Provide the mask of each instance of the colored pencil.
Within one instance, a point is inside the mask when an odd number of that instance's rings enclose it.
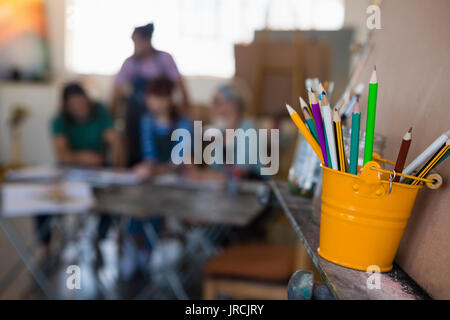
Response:
[[[325,81],[323,85],[325,92],[327,92],[329,87],[329,82],[327,81]]]
[[[355,87],[354,92],[354,94],[345,108],[343,112],[342,114],[341,112],[341,121],[344,121],[344,119],[348,118],[353,111],[356,101],[358,100],[364,89],[364,85],[361,83],[360,83]]]
[[[402,173],[410,146],[412,137],[411,132],[412,132],[412,128],[410,128],[405,134],[402,140],[401,146],[398,154],[394,170],[398,173]],[[393,181],[395,182],[399,182],[400,180],[400,176],[396,176]]]
[[[450,137],[450,130],[439,136],[429,147],[428,147],[408,165],[403,171],[403,173],[409,175],[412,173],[423,163],[441,147]],[[401,182],[406,179],[402,177],[399,181]]]
[[[342,114],[343,113],[345,108],[349,102],[353,94],[353,91],[349,90],[346,90],[343,94],[339,100],[336,104],[334,108],[335,109],[339,110],[340,114]]]
[[[329,97],[333,94],[334,90],[334,83],[332,80],[329,84],[328,89],[327,87],[327,92]]]
[[[324,130],[325,142],[327,154],[327,158],[329,167],[333,167],[332,165],[330,149],[329,137],[328,136],[323,113],[322,114],[323,126]],[[321,113],[323,104],[320,103],[320,102],[324,96],[327,97],[327,93],[319,79],[315,79],[317,80],[316,88],[317,87],[316,97],[319,99],[319,104],[321,108]],[[331,119],[331,114],[330,116],[330,121]]]
[[[318,91],[318,97],[321,101],[322,99],[322,95],[326,95],[324,96],[328,97],[327,93],[321,82],[319,82]]]
[[[322,98],[321,103],[321,110],[323,117],[324,127],[326,135],[326,141],[328,148],[327,158],[331,161],[331,166],[334,170],[338,170],[338,162],[337,158],[335,140],[330,106],[325,93],[320,97]]]
[[[315,139],[318,144],[319,142],[319,140],[317,131],[313,120],[309,114],[306,107],[304,107],[303,111],[305,119],[305,123]]]
[[[315,93],[309,92],[308,94],[311,105],[315,123],[318,134],[320,147],[321,147],[325,167],[329,167],[327,156],[327,148],[325,138],[324,130],[323,126],[322,117],[319,104],[317,100]]]
[[[339,166],[339,170],[345,172],[347,171],[346,159],[344,149],[341,118],[338,110],[335,110],[334,114],[333,115],[333,119],[335,134],[336,139],[337,153]]]
[[[440,165],[450,154],[450,150],[448,151],[447,151],[443,158],[436,164],[436,166]]]
[[[332,165],[330,151],[327,135],[325,125],[323,121],[323,123],[324,133],[326,149],[328,162],[330,168],[332,168]]]
[[[289,113],[291,118],[306,140],[309,143],[313,150],[324,165],[324,161],[320,146],[318,144],[315,140],[313,136],[308,129],[301,119],[297,112],[291,107],[287,104],[286,103],[286,107]]]
[[[351,139],[350,160],[349,173],[357,175],[358,162],[359,156],[359,146],[360,128],[361,114],[359,101],[357,100],[354,107],[352,115],[352,120]]]
[[[446,142],[431,158],[419,171],[416,175],[416,176],[420,178],[424,178],[440,161],[447,153],[450,149],[450,139],[446,141]],[[413,180],[410,185],[417,185],[421,182],[418,180]]]
[[[378,83],[377,79],[376,66],[374,66],[369,85],[368,104],[367,114],[366,129],[365,141],[364,158],[364,164],[372,160],[373,148],[375,125],[376,111],[377,99]]]
[[[306,108],[311,118],[313,117],[312,111],[310,105],[307,104],[302,98],[303,97],[299,97],[300,104],[302,109]],[[314,121],[312,118],[311,120],[314,122]]]

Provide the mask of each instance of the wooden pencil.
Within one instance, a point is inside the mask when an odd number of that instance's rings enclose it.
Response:
[[[447,153],[450,149],[450,139],[446,141],[446,142],[433,156],[419,171],[416,175],[416,176],[420,178],[424,178],[440,161]],[[413,180],[410,185],[417,185],[421,182],[418,180]]]
[[[431,144],[418,156],[403,170],[403,173],[409,175],[412,173],[423,163],[432,155],[446,143],[446,142],[450,137],[450,130],[439,136],[432,144]],[[401,182],[406,179],[402,177],[399,181]]]
[[[313,122],[314,122],[313,117],[312,111],[310,105],[305,102],[302,98],[303,97],[299,97],[300,105],[302,109],[306,108]]]
[[[323,85],[325,91],[328,91],[329,86],[329,82],[327,81],[325,81]]]
[[[339,165],[339,170],[345,172],[347,171],[346,159],[344,149],[341,118],[338,110],[335,110],[333,115],[333,119],[335,134],[338,161]]]
[[[403,137],[400,149],[397,158],[394,170],[398,173],[402,173],[402,172],[404,168],[407,156],[410,146],[412,137],[411,133],[412,131],[412,126],[405,134]],[[393,181],[395,182],[399,182],[400,180],[400,176],[396,176]]]
[[[322,95],[325,95],[327,98],[327,95],[328,97],[327,92],[323,86],[321,82],[319,82],[318,95],[318,97],[321,101],[322,99]]]
[[[352,115],[351,143],[350,148],[350,158],[349,173],[356,175],[358,166],[359,154],[359,148],[360,128],[361,114],[359,101],[357,100],[354,107]]]
[[[318,144],[319,142],[318,134],[313,120],[309,114],[306,107],[304,107],[303,111],[305,119],[305,122],[308,128],[317,142]]]
[[[371,77],[369,85],[368,104],[367,111],[366,132],[365,139],[364,160],[364,164],[372,160],[373,152],[373,147],[375,128],[376,109],[377,103],[378,81],[377,79],[376,66],[374,66]]]
[[[447,152],[444,156],[436,165],[437,166],[441,163],[449,156],[450,156],[450,150],[448,151]]]
[[[319,104],[316,96],[315,93],[309,92],[309,100],[310,100],[315,123],[318,134],[320,146],[322,153],[324,164],[327,168],[329,165],[327,157],[327,148],[325,139],[325,135],[323,126],[322,117]]]
[[[286,103],[286,107],[289,113],[291,118],[306,140],[309,143],[313,150],[324,165],[324,159],[322,153],[321,148],[315,140],[313,136],[304,123],[298,114],[292,107],[287,104]]]
[[[321,102],[321,109],[323,117],[324,127],[326,135],[326,142],[328,147],[327,154],[328,159],[329,157],[329,162],[331,162],[331,166],[334,170],[338,170],[338,164],[336,151],[336,147],[334,133],[330,106],[327,98],[325,94],[322,94],[320,104]]]

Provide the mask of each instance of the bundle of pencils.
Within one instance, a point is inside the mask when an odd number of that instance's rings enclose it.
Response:
[[[347,172],[354,175],[358,175],[358,164],[360,144],[361,110],[359,101],[364,85],[360,84],[354,89],[355,95],[348,99],[345,109],[342,104],[332,112],[328,100],[328,94],[325,88],[329,88],[328,83],[323,86],[320,82],[313,88],[311,84],[308,88],[309,105],[299,96],[300,104],[305,123],[291,106],[285,105],[292,119],[321,161],[323,166],[343,172]],[[429,172],[445,160],[450,155],[450,130],[444,133],[439,137],[424,151],[405,168],[405,164],[412,139],[412,128],[410,128],[403,137],[394,170],[396,174],[392,182],[400,182],[413,185],[419,184],[422,178],[427,176]],[[374,141],[378,86],[376,67],[374,65],[369,84],[363,164],[373,160],[373,147]],[[350,154],[348,162],[345,153],[341,115],[347,118],[351,114],[351,127]],[[414,180],[412,174],[419,179]],[[425,163],[418,171],[419,166]]]
[[[426,177],[430,171],[436,167],[441,163],[449,156],[450,152],[450,130],[440,136],[431,144],[416,158],[403,170],[403,174],[411,174],[415,172],[420,165],[426,161],[425,165],[421,166],[423,167],[414,174],[415,177],[422,178]],[[400,183],[406,180],[406,184],[416,185],[420,183],[420,181],[415,179],[410,179],[400,178]]]

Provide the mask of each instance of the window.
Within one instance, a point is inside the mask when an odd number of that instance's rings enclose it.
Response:
[[[251,42],[255,30],[261,29],[267,26],[274,29],[307,29],[332,30],[342,28],[344,20],[344,11],[343,0],[67,0],[66,51],[66,64],[69,70],[77,73],[112,74],[117,72],[125,58],[132,54],[131,33],[135,26],[155,22],[155,30],[153,43],[156,48],[172,54],[181,72],[185,75],[207,75],[228,77],[234,75],[234,61],[233,44],[241,42]]]

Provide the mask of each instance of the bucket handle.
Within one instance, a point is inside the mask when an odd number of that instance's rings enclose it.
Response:
[[[396,175],[410,179],[420,181],[425,183],[428,188],[433,189],[437,189],[441,187],[443,181],[441,176],[439,174],[435,173],[428,174],[426,178],[420,178],[416,176],[407,175],[402,173],[395,172],[394,170],[390,171],[384,170],[380,168],[371,167],[371,169],[375,169],[381,172],[385,173],[390,174],[391,177]],[[374,152],[373,155],[373,160],[389,164],[395,167],[396,163],[386,159],[382,158],[379,154]]]
[[[399,173],[394,170],[391,171],[387,170],[374,166],[370,166],[369,169],[377,171],[381,173],[385,173],[395,177],[396,175],[410,179],[417,180],[423,182],[425,182],[428,187],[432,189],[436,189],[440,187],[442,183],[442,180],[439,174],[431,174],[426,177],[432,177],[432,179],[426,178],[421,178],[401,173]]]

